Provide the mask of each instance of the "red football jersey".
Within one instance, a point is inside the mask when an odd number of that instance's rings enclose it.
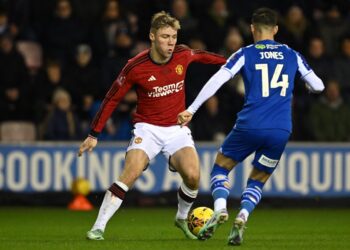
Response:
[[[198,62],[206,64],[223,64],[227,61],[223,56],[200,50],[193,50],[181,45],[176,46],[171,59],[165,64],[157,64],[150,58],[149,49],[142,52],[128,61],[128,62],[114,82],[104,99],[99,110],[92,123],[92,134],[98,134],[103,128],[106,122],[118,104],[131,87],[136,85],[136,91],[138,96],[137,109],[133,121],[134,123],[143,122],[160,126],[169,126],[177,124],[177,115],[185,109],[185,77],[188,66],[192,62]]]

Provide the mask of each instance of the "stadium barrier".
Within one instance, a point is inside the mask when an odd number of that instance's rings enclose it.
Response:
[[[124,160],[126,143],[99,143],[98,147],[91,153],[78,158],[77,153],[79,143],[63,143],[56,143],[0,144],[0,188],[2,192],[20,193],[65,192],[70,191],[72,181],[78,177],[86,178],[90,183],[93,192],[100,192],[108,188],[121,172]],[[350,144],[343,144],[289,143],[274,174],[265,186],[264,191],[264,197],[308,198],[312,197],[333,198],[350,197]],[[173,191],[179,186],[181,179],[178,174],[168,170],[167,160],[161,155],[154,160],[136,183],[134,189],[146,194],[154,194]],[[196,143],[201,163],[201,173],[200,194],[210,194],[210,172],[218,146],[210,143]],[[252,156],[250,156],[229,175],[232,187],[231,198],[238,198],[251,169]]]

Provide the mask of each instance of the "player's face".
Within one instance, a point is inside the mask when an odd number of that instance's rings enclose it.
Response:
[[[154,48],[159,57],[163,59],[166,59],[171,57],[175,47],[177,40],[177,30],[169,26],[169,27],[160,28],[155,34],[151,34],[151,40],[154,44]]]

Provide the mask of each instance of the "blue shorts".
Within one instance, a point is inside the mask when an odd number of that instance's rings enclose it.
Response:
[[[288,141],[290,134],[288,131],[280,129],[271,129],[243,130],[234,128],[225,139],[219,151],[224,155],[238,162],[242,162],[247,157],[255,151],[255,156],[252,163],[255,168],[270,174],[273,172],[277,165]]]

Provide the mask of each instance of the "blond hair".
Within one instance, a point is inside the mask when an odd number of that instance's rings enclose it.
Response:
[[[151,23],[150,33],[157,33],[155,32],[161,28],[168,27],[170,26],[176,30],[182,29],[181,28],[179,21],[175,18],[170,15],[170,14],[165,12],[164,10],[153,15]]]

